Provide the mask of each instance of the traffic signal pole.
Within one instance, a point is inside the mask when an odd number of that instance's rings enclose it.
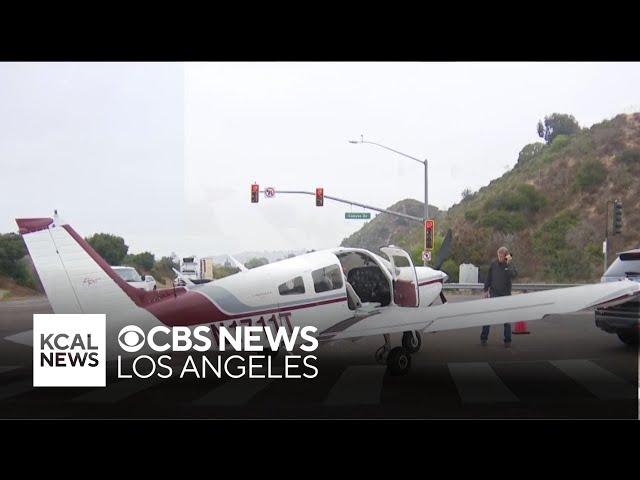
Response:
[[[364,208],[392,215],[422,224],[423,224],[423,219],[419,217],[416,217],[398,212],[380,208],[349,200],[323,194],[323,197],[334,201],[351,205],[355,205]],[[314,196],[316,196],[316,192],[304,191],[275,190],[275,193],[280,194],[304,194]],[[259,191],[262,193],[265,191]]]

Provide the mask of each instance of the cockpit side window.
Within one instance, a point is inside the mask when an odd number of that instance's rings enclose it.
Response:
[[[305,289],[303,280],[301,276],[298,276],[278,286],[278,290],[281,295],[305,294]]]
[[[343,287],[343,273],[340,267],[336,265],[330,265],[325,267],[312,271],[312,277],[314,285],[314,289],[316,293],[339,289]]]

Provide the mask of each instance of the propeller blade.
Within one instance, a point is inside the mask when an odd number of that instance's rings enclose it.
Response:
[[[451,251],[452,245],[452,231],[453,230],[449,229],[438,252],[434,261],[434,269],[440,270],[442,265],[449,256]]]

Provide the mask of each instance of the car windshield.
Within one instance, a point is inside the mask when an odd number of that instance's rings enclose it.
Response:
[[[131,268],[116,268],[114,269],[121,278],[128,282],[141,282],[142,280],[140,276],[135,269]]]
[[[605,277],[615,277],[636,276],[640,276],[640,259],[631,259],[624,255],[623,255],[617,259],[610,265],[605,274]]]

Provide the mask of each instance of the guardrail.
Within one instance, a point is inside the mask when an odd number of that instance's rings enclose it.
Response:
[[[587,284],[549,284],[541,283],[537,284],[533,283],[528,284],[518,283],[514,283],[512,286],[512,290],[525,291],[537,291],[553,289],[575,287]],[[448,290],[483,290],[485,284],[479,283],[443,283],[443,289]]]

